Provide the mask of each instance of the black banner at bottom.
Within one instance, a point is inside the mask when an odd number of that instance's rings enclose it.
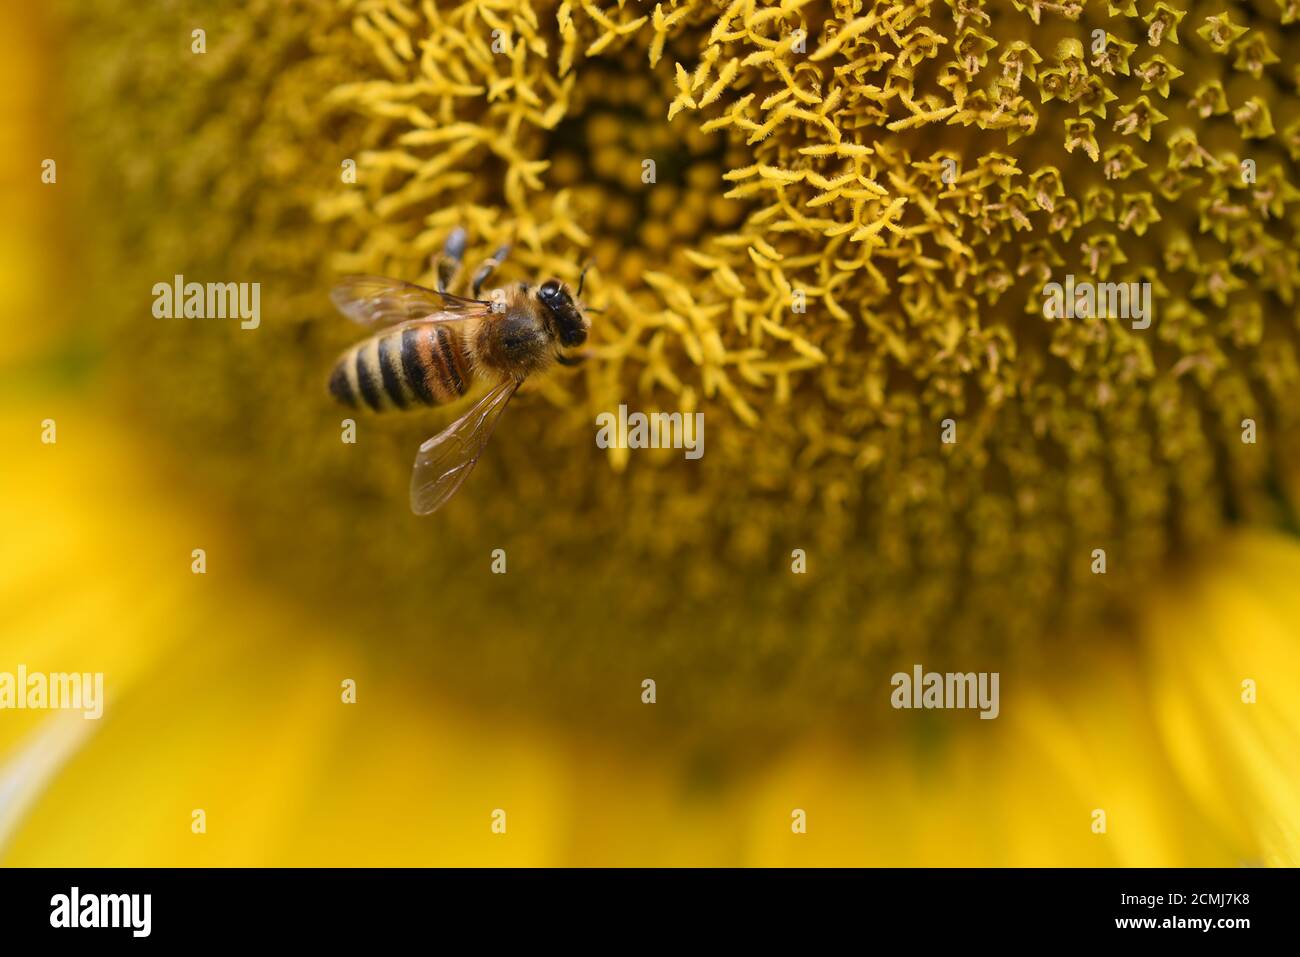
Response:
[[[367,943],[437,933],[444,942],[563,939],[615,941],[647,936],[663,943],[716,936],[733,944],[751,937],[770,944],[784,936],[810,943],[810,938],[905,933],[932,942],[1011,942],[1055,937],[1185,943],[1194,936],[1227,947],[1261,933],[1267,939],[1295,939],[1298,882],[1295,870],[1239,869],[1169,870],[457,870],[170,870],[40,869],[0,871],[0,917],[7,942],[36,939],[92,946],[112,940],[129,945],[306,941]]]

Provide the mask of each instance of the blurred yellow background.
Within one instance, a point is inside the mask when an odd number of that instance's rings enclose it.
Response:
[[[660,537],[691,526],[714,500],[688,495],[693,479],[614,474],[590,446],[584,419],[547,417],[570,402],[575,379],[540,387],[498,437],[456,512],[425,525],[405,514],[404,469],[430,422],[370,425],[358,449],[341,448],[322,375],[348,335],[324,304],[337,233],[282,211],[264,187],[222,196],[191,162],[234,168],[278,156],[293,187],[312,157],[228,138],[186,151],[167,135],[172,100],[125,102],[87,127],[88,90],[114,82],[114,64],[87,57],[112,14],[71,5],[55,15],[26,6],[0,32],[0,175],[5,222],[0,237],[0,448],[0,670],[104,672],[108,698],[102,722],[53,711],[0,711],[0,865],[1288,865],[1300,864],[1300,542],[1269,528],[1226,530],[1130,596],[1133,612],[1009,647],[945,646],[941,636],[912,648],[845,648],[834,623],[851,619],[870,632],[870,610],[819,607],[816,582],[789,584],[784,547],[767,577],[752,577],[729,542],[673,541],[711,559],[683,566]],[[149,256],[191,241],[183,259],[195,279],[264,277],[269,335],[155,322],[146,290],[174,268]],[[1002,674],[1002,716],[987,722],[968,712],[893,712],[887,705],[892,660],[944,665],[956,650]],[[233,55],[214,70],[232,95],[193,102],[195,112],[294,111],[311,103],[265,103],[240,78],[277,70],[271,55],[256,71]],[[131,47],[132,27],[107,40],[142,60],[189,53],[189,20],[175,16],[174,52]],[[120,124],[154,136],[116,155],[92,131]],[[626,513],[584,507],[583,485],[609,483]],[[192,219],[169,195],[209,198],[220,223]],[[291,48],[292,40],[247,31],[245,50]],[[489,575],[489,551],[501,545],[511,556],[504,584]],[[568,500],[542,514],[557,461]],[[632,529],[626,517],[653,494],[655,522]],[[783,618],[762,611],[770,590],[793,596]],[[320,4],[292,4],[284,18],[323,16]],[[340,78],[304,77],[302,89],[322,94]],[[58,183],[41,183],[41,160],[58,158]],[[641,681],[657,679],[659,702],[642,704]],[[1258,682],[1258,704],[1241,702],[1242,680]],[[191,550],[202,547],[208,572],[191,573]],[[1093,810],[1106,810],[1107,833],[1092,832]],[[807,812],[807,834],[791,831],[795,809]],[[57,443],[40,441],[46,419],[57,422]],[[507,833],[492,832],[494,810],[507,812]],[[356,704],[341,700],[344,680],[356,681]],[[105,196],[103,184],[119,177],[130,189]],[[195,809],[206,812],[206,833],[191,829]]]

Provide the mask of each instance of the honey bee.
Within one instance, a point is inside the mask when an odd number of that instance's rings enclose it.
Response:
[[[509,245],[498,250],[474,275],[470,298],[446,291],[458,269],[467,242],[463,229],[454,230],[437,262],[437,290],[394,279],[372,276],[348,276],[331,292],[331,299],[343,315],[363,326],[382,329],[347,350],[335,363],[329,379],[329,392],[343,405],[380,411],[437,406],[461,398],[482,380],[493,384],[465,414],[420,446],[414,465],[410,489],[412,511],[421,516],[435,512],[454,496],[475,466],[508,402],[525,379],[556,364],[577,365],[583,357],[565,352],[586,342],[591,323],[578,301],[587,269],[583,270],[573,296],[561,281],[552,278],[535,287],[523,282],[495,292],[490,300],[478,298],[483,284],[508,253]]]

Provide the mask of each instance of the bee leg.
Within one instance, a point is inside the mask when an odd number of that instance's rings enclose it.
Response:
[[[487,260],[480,266],[474,275],[472,285],[472,297],[478,298],[482,287],[495,269],[500,266],[507,256],[510,250],[510,245],[506,244],[501,247]]]
[[[584,350],[572,355],[568,355],[561,353],[556,355],[556,361],[560,364],[567,367],[574,367],[582,365],[591,355],[590,350]]]
[[[442,254],[435,259],[435,268],[437,279],[437,291],[445,293],[461,263],[465,251],[467,239],[465,229],[458,227],[447,237]]]

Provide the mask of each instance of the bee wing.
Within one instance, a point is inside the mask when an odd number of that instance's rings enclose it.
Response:
[[[411,481],[411,506],[414,513],[424,515],[434,512],[448,501],[459,489],[472,470],[486,445],[502,412],[520,384],[520,380],[508,376],[486,393],[471,409],[440,433],[424,442],[417,453]]]
[[[408,320],[444,321],[467,318],[473,315],[485,315],[492,309],[489,301],[460,297],[399,280],[376,276],[360,275],[346,277],[331,291],[331,299],[343,315],[360,325],[369,327],[389,325]]]

